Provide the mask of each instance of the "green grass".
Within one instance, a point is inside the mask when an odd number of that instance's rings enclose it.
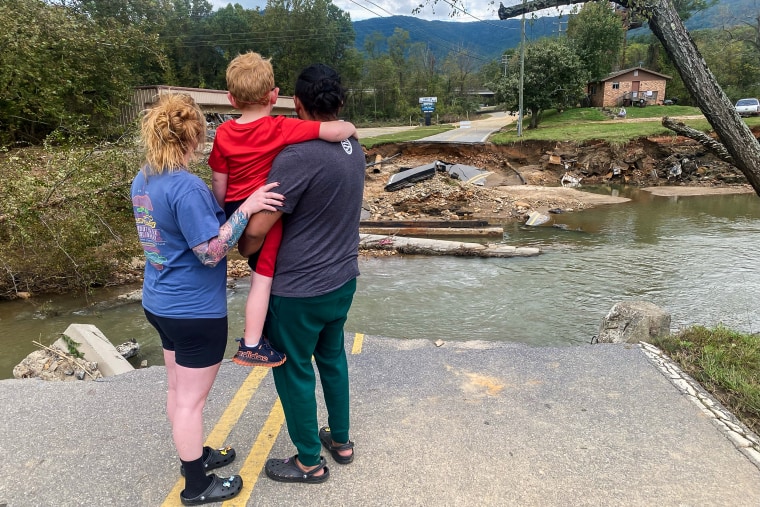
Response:
[[[449,124],[444,125],[428,126],[424,126],[409,130],[391,134],[387,134],[379,136],[360,139],[360,143],[366,148],[371,148],[376,145],[380,144],[397,143],[411,141],[434,135],[454,128],[454,126]]]
[[[686,372],[697,381],[739,419],[755,433],[760,433],[760,336],[740,333],[721,326],[712,329],[698,326],[687,329],[678,334],[656,339],[651,342],[660,348]]]
[[[522,137],[517,137],[517,126],[513,125],[503,131],[493,135],[489,140],[496,144],[508,144],[523,140],[552,141],[570,141],[581,142],[593,140],[603,140],[613,144],[623,144],[631,140],[643,137],[676,134],[662,126],[661,120],[663,116],[677,117],[701,116],[697,119],[685,118],[680,121],[693,128],[708,133],[712,128],[696,106],[648,106],[644,108],[626,107],[627,119],[638,119],[642,122],[622,121],[604,114],[600,108],[582,108],[567,110],[560,113],[554,110],[544,112],[537,129],[529,129],[530,117],[524,117]],[[745,118],[746,123],[751,126],[760,125],[760,117]]]
[[[636,138],[657,135],[676,135],[661,125],[661,117],[666,116],[676,117],[701,115],[700,109],[688,106],[649,106],[644,108],[632,107],[626,108],[628,119],[650,120],[638,122],[622,121],[604,113],[600,108],[580,108],[567,110],[560,113],[555,110],[549,110],[543,113],[537,129],[529,129],[530,118],[524,118],[522,136],[518,138],[516,125],[491,137],[490,141],[496,144],[507,144],[521,140],[557,141],[555,140],[582,142],[592,140],[604,140],[613,144],[622,144]],[[711,129],[705,119],[688,119],[683,122],[696,129],[705,131]],[[612,115],[618,110],[613,108]]]
[[[627,120],[634,119],[643,120],[639,122],[621,121],[613,116],[618,109],[614,108],[607,114],[599,108],[576,108],[563,111],[549,110],[544,112],[537,129],[529,129],[530,116],[524,117],[522,135],[518,138],[516,123],[501,131],[488,139],[495,144],[509,144],[525,140],[548,141],[569,141],[582,142],[594,140],[601,140],[614,144],[624,144],[634,139],[651,136],[676,135],[661,125],[661,119],[665,116],[680,118],[686,125],[707,133],[713,129],[697,107],[675,105],[668,106],[627,107]],[[379,144],[405,142],[419,139],[454,128],[454,124],[421,127],[407,131],[359,140],[366,149]],[[746,123],[751,126],[760,125],[760,117],[745,118]],[[682,118],[698,116],[701,118]]]

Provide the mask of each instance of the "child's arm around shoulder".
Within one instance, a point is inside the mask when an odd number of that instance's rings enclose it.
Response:
[[[334,121],[322,122],[320,125],[319,134],[319,138],[325,141],[334,142],[340,142],[350,137],[354,137],[358,139],[358,136],[356,128],[352,123],[339,120]]]

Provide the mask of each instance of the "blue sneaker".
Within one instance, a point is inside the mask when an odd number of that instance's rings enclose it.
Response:
[[[251,347],[246,346],[243,338],[237,338],[236,341],[239,342],[239,348],[231,360],[235,363],[244,366],[252,366],[275,367],[283,364],[286,360],[286,356],[272,348],[266,338],[262,337],[257,346]]]

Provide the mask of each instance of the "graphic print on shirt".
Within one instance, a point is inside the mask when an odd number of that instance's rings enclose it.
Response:
[[[346,139],[346,140],[341,141],[341,145],[346,153],[349,155],[353,154],[352,153],[352,146],[350,140]]]
[[[132,200],[133,204],[133,210],[137,226],[138,235],[147,260],[158,270],[163,270],[163,263],[168,259],[161,255],[160,246],[166,243],[161,236],[160,231],[156,229],[156,223],[152,215],[153,208],[150,198],[146,195],[135,195]]]

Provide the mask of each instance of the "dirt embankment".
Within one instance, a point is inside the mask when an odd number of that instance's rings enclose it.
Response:
[[[368,163],[384,161],[368,167],[365,189],[365,209],[370,213],[368,220],[467,219],[482,219],[491,221],[524,220],[527,213],[533,210],[544,212],[557,208],[567,211],[587,208],[595,205],[626,201],[619,198],[580,191],[560,185],[564,175],[566,181],[580,181],[580,185],[621,184],[648,187],[668,186],[698,188],[730,188],[734,191],[752,192],[745,178],[735,167],[720,160],[696,142],[683,137],[666,136],[642,139],[623,145],[613,145],[600,141],[578,144],[574,143],[526,141],[507,146],[428,143],[389,144],[377,146],[367,152]],[[436,160],[473,166],[491,172],[483,186],[459,183],[441,171],[433,178],[393,192],[386,192],[384,188],[391,175],[402,170],[428,164]]]

